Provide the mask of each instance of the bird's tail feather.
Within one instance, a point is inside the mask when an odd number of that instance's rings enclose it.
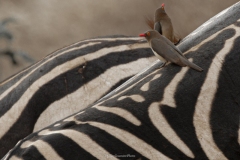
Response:
[[[193,69],[194,69],[200,72],[204,70],[203,69],[197,65],[191,62],[186,59],[184,59],[185,64],[192,68]]]
[[[145,15],[145,22],[149,27],[150,29],[154,29],[154,19],[148,16],[147,18]]]
[[[174,45],[175,45],[179,44],[182,39],[180,35],[174,32],[174,36],[173,41]]]

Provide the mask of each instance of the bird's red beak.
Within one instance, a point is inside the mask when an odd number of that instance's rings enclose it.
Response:
[[[160,6],[164,9],[165,5],[164,3]]]
[[[146,34],[144,33],[138,35],[141,37],[146,37]]]

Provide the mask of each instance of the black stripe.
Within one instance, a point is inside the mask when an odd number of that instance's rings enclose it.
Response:
[[[78,72],[78,68],[75,68],[55,78],[40,88],[33,96],[28,103],[22,114],[6,135],[4,135],[0,141],[0,148],[4,148],[1,144],[7,143],[3,141],[9,141],[9,135],[16,135],[11,138],[11,143],[15,143],[23,137],[31,133],[36,122],[41,113],[53,102],[62,98],[68,94],[74,92],[84,84],[88,82],[97,77],[108,69],[114,66],[122,64],[126,64],[130,62],[134,61],[140,58],[144,58],[153,56],[149,49],[138,49],[134,50],[121,52],[114,52],[109,54],[105,56],[89,62],[88,63],[84,73],[84,79]],[[38,72],[40,71],[36,71],[31,77],[33,77],[31,82],[28,82],[29,78],[28,78],[5,98],[1,102],[1,104],[6,104],[6,107],[4,107],[0,108],[0,115],[2,115],[21,97],[17,97],[24,92],[27,88],[22,87],[22,85],[26,87],[28,83],[32,84],[36,79],[40,78]],[[73,58],[68,55],[60,57],[60,59],[54,60],[55,65],[47,64],[37,70],[41,70],[41,68],[45,68],[47,70],[43,70],[44,74],[55,66],[62,62],[65,62],[67,58],[68,60]],[[74,58],[78,57],[76,53],[71,53]],[[22,131],[20,135],[13,134],[19,132],[19,130]],[[66,87],[65,80],[68,82],[68,86],[66,91]],[[114,42],[113,46],[119,44],[119,42]],[[126,42],[127,43],[135,43],[134,41]],[[108,41],[107,45],[112,46]],[[19,90],[17,94],[15,90]],[[9,145],[9,147],[13,147],[13,145]],[[24,124],[24,130],[22,124]],[[99,95],[100,97],[104,95]],[[8,99],[11,98],[11,101]]]
[[[23,77],[35,68],[37,66],[31,67],[34,65],[32,65],[28,67],[25,69],[24,69],[22,73],[17,73],[11,76],[5,80],[1,82],[0,83],[0,95],[4,92],[14,84],[16,83]],[[5,83],[3,84],[1,86],[1,83]],[[8,79],[12,79],[10,80],[8,81]],[[6,80],[7,82],[5,82]],[[15,76],[17,77],[14,77]],[[15,78],[12,78],[13,77]]]
[[[108,88],[108,92],[107,90],[103,95],[103,96],[102,95],[99,99],[103,98],[104,95],[105,96],[106,95],[115,89],[128,80],[134,76],[135,75],[130,75],[132,76],[129,76],[120,80],[116,83],[109,89]]]
[[[8,159],[12,157],[10,156],[14,156],[13,155],[17,157],[20,157],[20,159],[29,160],[46,160],[43,155],[39,152],[35,146],[31,146],[23,149],[19,147],[18,148],[17,152],[16,150],[14,151],[10,154]]]
[[[52,69],[57,66],[63,63],[65,63],[66,60],[62,59],[62,61],[59,61],[53,60],[45,64],[39,68],[33,73],[24,80],[16,87],[10,92],[9,92],[7,96],[0,101],[1,106],[0,109],[0,117],[4,115],[12,106],[20,97],[28,88],[30,86],[37,80],[41,77],[47,73]],[[30,69],[26,69],[23,73],[18,75],[14,78],[5,84],[0,87],[0,92],[3,93],[2,89],[3,90],[9,89],[5,87],[11,87],[12,85],[12,83],[17,82],[22,77],[31,71],[44,63],[48,59],[43,59],[39,64],[33,67],[27,67]],[[88,44],[86,43],[80,43],[83,44]],[[70,53],[72,52],[68,53],[66,54],[72,54]],[[78,51],[81,53],[81,50]],[[9,100],[10,98],[11,100],[11,101]]]
[[[140,91],[141,86],[144,85],[146,81],[142,82],[138,82],[136,86],[130,91],[125,91],[124,95],[140,94],[148,100],[142,103],[135,102],[128,98],[121,100],[117,100],[121,95],[114,98],[111,98],[102,104],[102,105],[110,107],[115,106],[126,109],[136,116],[143,124],[142,126],[136,127],[125,120],[112,114],[99,111],[93,108],[87,108],[84,113],[76,117],[82,121],[96,121],[112,125],[124,129],[150,144],[155,148],[171,158],[178,158],[189,159],[179,149],[174,146],[158,132],[158,131],[152,124],[148,116],[148,107],[152,102],[156,102],[161,100],[164,93],[164,89],[179,71],[181,67],[171,64],[173,67],[166,67],[155,74],[162,73],[161,77],[155,80],[150,82],[149,89],[152,93]],[[227,29],[222,32],[212,40],[202,45],[197,51],[188,53],[187,57],[194,57],[194,63],[203,64],[204,72],[197,74],[192,74],[196,72],[190,69],[186,74],[177,89],[175,96],[176,102],[178,107],[175,109],[170,109],[166,106],[159,107],[171,126],[192,151],[197,158],[203,159],[207,158],[198,141],[192,122],[195,104],[202,85],[206,76],[208,69],[214,57],[223,47],[226,40],[232,37],[236,32],[232,29]],[[106,135],[98,133],[98,136],[102,138],[101,136],[105,137]],[[208,50],[210,46],[212,50]],[[201,53],[205,53],[203,57]]]
[[[44,141],[50,145],[51,145],[58,154],[60,156],[64,159],[75,160],[83,159],[84,160],[96,159],[95,157],[82,148],[75,142],[69,138],[61,134],[51,134],[53,135],[42,136],[40,139]],[[72,154],[69,154],[70,153]]]
[[[1,106],[0,111],[0,117],[6,113],[11,107],[13,104],[17,102],[22,94],[27,90],[29,86],[31,86],[34,82],[57,66],[67,62],[65,61],[69,61],[78,57],[86,55],[86,54],[94,52],[102,48],[112,47],[120,45],[129,44],[133,44],[137,42],[134,40],[130,40],[128,41],[120,41],[108,42],[104,41],[100,44],[88,47],[78,50],[69,52],[69,53],[60,56],[49,62],[48,62],[39,68],[27,78],[13,90],[4,98],[0,101]],[[42,63],[46,61],[47,60],[43,60]],[[134,57],[137,59],[140,57]],[[83,42],[81,45],[84,44]],[[152,56],[150,53],[149,56],[151,55]]]
[[[130,147],[126,144],[121,141],[108,133],[105,131],[96,127],[92,126],[88,124],[84,124],[82,125],[77,126],[73,129],[75,129],[78,131],[88,135],[90,138],[111,154],[109,155],[103,155],[107,157],[106,158],[111,156],[126,155],[124,156],[130,155],[133,157],[129,159],[145,158],[147,157],[145,157]]]
[[[197,137],[195,132],[195,128],[193,124],[193,117],[195,109],[196,102],[207,74],[213,59],[216,55],[224,46],[227,40],[234,36],[235,30],[231,29],[227,29],[218,34],[215,38],[205,43],[199,48],[196,51],[188,53],[187,58],[195,57],[193,63],[200,65],[204,70],[201,74],[192,74],[193,70],[190,69],[184,76],[184,78],[180,81],[175,94],[174,98],[176,102],[177,108],[172,108],[168,106],[162,106],[161,111],[163,112],[172,128],[173,128],[181,139],[186,143],[189,148],[191,148],[194,154],[196,159],[203,159],[207,158],[200,145]],[[187,130],[188,135],[185,134]]]
[[[141,103],[137,103],[129,99],[126,99],[121,101],[115,101],[114,106],[127,110],[139,119],[143,124],[139,126],[136,126],[131,123],[125,119],[114,114],[108,112],[104,112],[93,108],[86,108],[85,112],[75,117],[75,119],[85,122],[91,121],[95,121],[117,127],[130,133],[142,140],[157,150],[170,157],[174,159],[177,157],[181,159],[189,159],[189,157],[185,156],[181,151],[170,143],[166,138],[162,136],[156,128],[152,125],[151,121],[148,116],[148,106],[149,106],[148,102]],[[142,157],[142,156],[139,152],[133,153],[134,149],[130,148],[113,137],[111,140],[111,135],[104,131],[94,131],[90,129],[82,130],[87,133],[92,135],[92,138],[96,138],[96,142],[100,143],[102,145],[112,153],[115,154],[128,154],[130,153]],[[111,102],[111,101],[107,101],[102,105],[110,107]],[[110,143],[116,144],[117,147],[111,146]],[[176,153],[173,156],[172,152]],[[115,100],[120,97],[116,97]],[[96,135],[97,137],[93,136]]]
[[[147,52],[148,49],[139,49],[130,51],[133,56],[129,56],[128,51],[122,52],[115,52],[90,62],[89,61],[85,71],[86,73],[83,80],[82,76],[78,73],[78,68],[75,68],[66,73],[63,74],[55,78],[40,88],[33,96],[30,100],[25,109],[24,109],[22,114],[17,121],[0,141],[0,148],[4,141],[8,141],[10,137],[8,135],[16,133],[21,129],[21,136],[15,135],[11,141],[16,143],[20,139],[25,136],[31,133],[38,118],[43,111],[52,103],[75,91],[79,88],[84,84],[88,82],[97,77],[105,71],[110,68],[117,65],[124,64],[134,61],[138,58],[141,58],[151,56],[151,53]],[[68,84],[67,91],[66,89],[65,78]],[[104,95],[99,95],[100,97]],[[24,126],[21,125],[24,124]]]
[[[234,42],[234,44],[231,50],[225,59],[220,74],[218,81],[218,87],[217,91],[212,107],[210,118],[210,122],[211,124],[213,137],[215,142],[220,149],[228,159],[240,159],[240,147],[238,142],[239,136],[240,109],[240,62],[239,64],[240,56],[240,46],[239,48],[240,40],[239,36]]]
[[[178,135],[192,151],[197,158],[203,159],[207,159],[207,157],[202,149],[195,132],[194,124],[192,124],[193,120],[194,108],[202,85],[203,85],[206,75],[214,57],[224,46],[226,40],[234,36],[236,30],[230,29],[225,29],[212,40],[205,43],[196,51],[188,53],[187,58],[194,58],[194,62],[204,68],[204,72],[197,74],[192,74],[197,72],[189,68],[182,81],[179,84],[174,98],[176,101],[177,108],[173,108],[166,106],[161,106],[160,110],[165,116],[171,126],[176,132]],[[179,151],[174,151],[174,155],[172,155],[174,148],[170,142],[164,142],[164,137],[160,135],[157,131],[153,131],[154,126],[151,126],[151,122],[148,117],[148,107],[153,102],[159,102],[162,98],[166,87],[179,71],[181,67],[171,64],[173,66],[164,68],[155,74],[150,77],[152,77],[160,73],[162,77],[150,82],[149,88],[149,92],[143,92],[140,88],[149,80],[145,80],[141,82],[137,82],[134,88],[104,102],[100,105],[112,107],[116,106],[128,110],[143,122],[144,122],[144,126],[149,126],[149,130],[143,128],[134,130],[133,134],[136,135],[143,131],[144,137],[140,137],[154,146],[154,142],[150,142],[145,137],[154,137],[162,140],[156,144],[161,144],[161,146],[155,146],[168,156],[172,158],[183,157],[183,159],[187,158]],[[98,113],[91,112],[87,109],[85,113],[82,114],[79,117],[81,121],[87,121],[91,120],[96,121],[102,121],[102,117],[106,117],[104,123],[108,123],[120,128],[123,127],[130,126],[130,124],[123,124],[123,120],[117,122],[116,118],[109,115],[102,115]],[[118,100],[122,95],[132,95],[135,94],[139,94],[147,100],[143,103],[138,103],[131,100],[130,99]],[[84,114],[91,115],[90,119],[88,118],[84,119]],[[164,145],[169,148],[164,150]],[[153,134],[148,136],[148,132]],[[153,73],[152,69],[149,73]]]

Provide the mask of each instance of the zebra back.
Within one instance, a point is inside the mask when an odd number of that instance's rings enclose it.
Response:
[[[162,64],[158,62],[134,77],[123,85],[104,97],[94,104],[75,114],[55,123],[44,129],[29,135],[17,144],[5,157],[5,159],[16,158],[32,159],[30,158],[61,159],[115,159],[125,157],[133,159],[211,159],[240,159],[239,153],[240,151],[238,139],[239,131],[239,93],[240,83],[239,79],[240,27],[240,3],[238,3],[219,14],[187,37],[179,46],[180,50],[184,51],[187,58],[199,65],[205,70],[201,73],[197,72],[186,67],[182,68],[173,64],[169,64],[161,69],[156,68]],[[219,26],[219,19],[221,20],[223,25]]]
[[[101,37],[93,39],[84,40],[60,49],[45,57],[45,58],[6,80],[0,84],[0,124],[1,128],[0,133],[0,158],[21,139],[33,132],[43,128],[76,112],[84,108],[93,103],[110,91],[137,73],[143,68],[151,64],[156,59],[147,46],[146,41],[142,41],[141,38],[121,36],[111,36],[107,37]]]

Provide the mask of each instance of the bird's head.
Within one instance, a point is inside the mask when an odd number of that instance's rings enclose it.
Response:
[[[158,8],[155,12],[155,21],[159,21],[163,16],[166,16],[165,8],[165,4],[163,3],[160,8]]]
[[[153,38],[157,38],[157,37],[161,36],[160,33],[154,30],[150,30],[146,32],[138,35],[141,37],[145,37],[148,41]]]
[[[162,2],[161,9],[164,10],[165,4],[163,3]]]

